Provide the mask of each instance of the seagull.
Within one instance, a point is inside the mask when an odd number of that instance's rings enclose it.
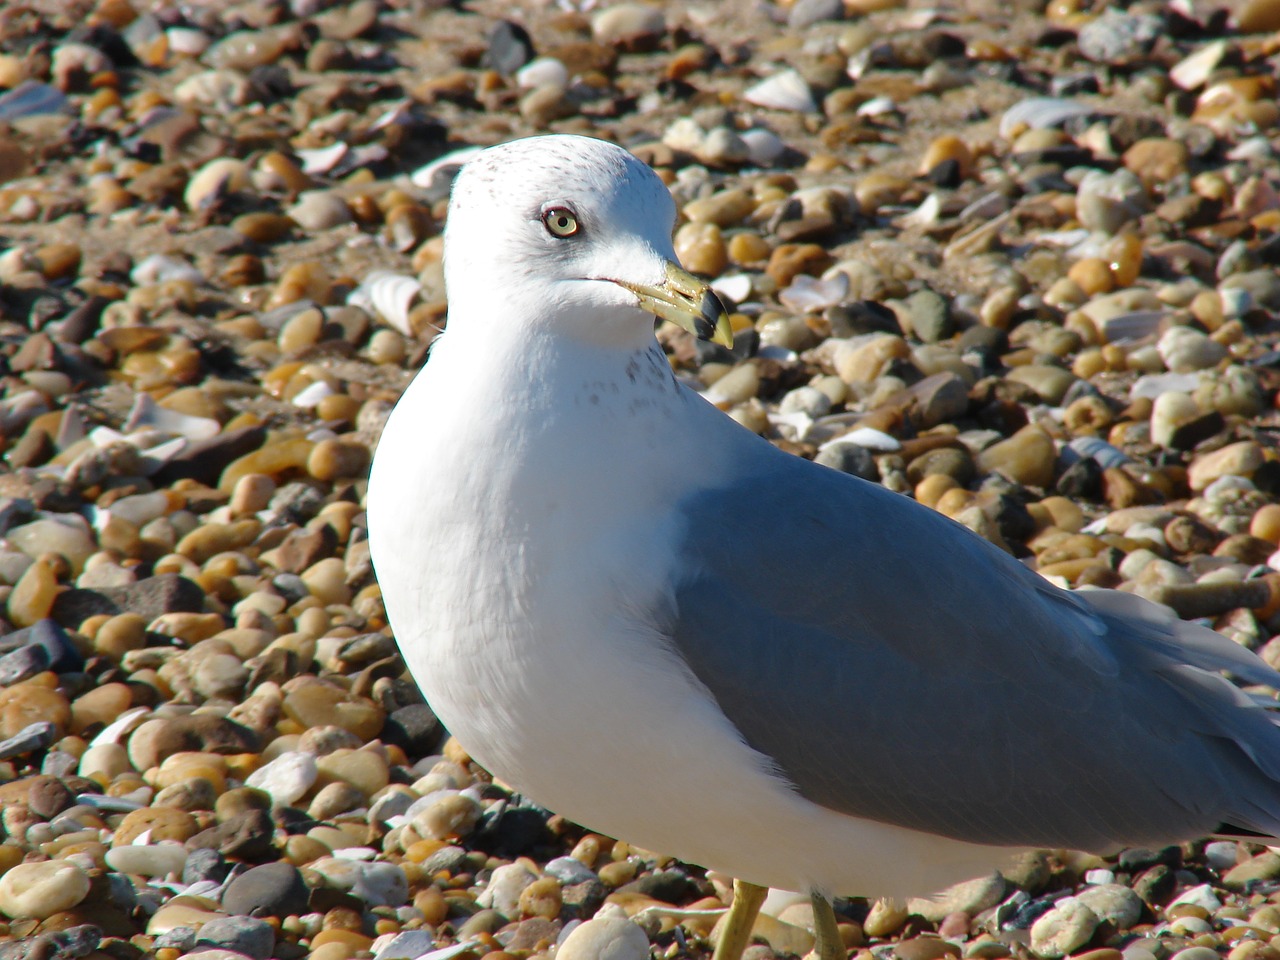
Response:
[[[905,496],[782,451],[735,422],[677,379],[654,334],[655,316],[727,347],[733,327],[710,286],[678,265],[671,238],[677,210],[663,180],[624,148],[588,137],[553,135],[518,140],[480,151],[455,178],[443,241],[448,325],[391,415],[376,451],[367,499],[371,554],[391,626],[411,672],[439,718],[478,763],[525,795],[587,827],[737,878],[716,960],[737,960],[768,886],[811,895],[820,960],[845,958],[830,897],[922,895],[999,868],[1020,851],[1045,847],[1111,853],[1129,845],[1156,846],[1221,831],[1273,836],[1280,830],[1280,733],[1270,700],[1227,679],[1280,689],[1280,676],[1246,648],[1128,593],[1060,590],[981,537]]]

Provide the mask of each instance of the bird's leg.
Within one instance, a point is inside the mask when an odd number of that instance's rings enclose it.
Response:
[[[830,901],[817,891],[812,891],[810,895],[814,919],[815,947],[809,956],[818,960],[847,960],[848,955],[838,928],[835,914]]]
[[[742,880],[735,880],[731,906],[714,953],[712,960],[738,960],[749,943],[752,929],[768,891],[766,887],[759,886]]]

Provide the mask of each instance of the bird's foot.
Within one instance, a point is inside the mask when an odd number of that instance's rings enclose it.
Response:
[[[848,960],[848,952],[838,928],[835,914],[831,902],[815,890],[810,895],[813,911],[814,922],[815,944],[813,951],[806,956],[805,960]]]
[[[713,955],[712,960],[739,960],[750,940],[751,933],[768,889],[745,881],[735,880],[732,903]]]

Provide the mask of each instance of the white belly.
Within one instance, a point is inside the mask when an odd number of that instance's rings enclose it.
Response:
[[[668,575],[678,535],[667,490],[653,490],[649,501],[618,510],[615,469],[638,451],[611,450],[607,410],[595,441],[559,447],[554,428],[480,445],[494,453],[458,467],[458,451],[476,444],[476,430],[504,431],[501,408],[488,424],[469,419],[465,432],[394,415],[379,447],[369,494],[371,548],[392,626],[417,682],[447,728],[483,766],[534,801],[604,834],[763,885],[865,896],[925,894],[1003,865],[1013,851],[975,846],[837,814],[804,800],[751,749],[663,639],[654,601],[670,594]],[[669,466],[672,491],[715,482],[709,471],[732,459],[740,435],[727,432],[724,452],[681,449],[680,417],[718,415],[680,407],[664,422],[651,407],[644,414],[662,427],[649,454]],[[428,394],[442,388],[418,379],[414,410],[439,408]],[[585,447],[593,456],[573,469],[564,468]]]

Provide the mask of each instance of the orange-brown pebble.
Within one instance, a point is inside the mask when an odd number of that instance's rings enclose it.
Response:
[[[771,248],[767,241],[758,234],[747,231],[733,234],[729,239],[727,252],[730,261],[741,266],[749,266],[758,265],[767,261],[771,253]]]
[[[1108,242],[1103,254],[1109,263],[1116,287],[1125,288],[1134,284],[1140,274],[1142,263],[1143,251],[1141,237],[1132,233],[1121,233]]]
[[[1266,504],[1255,513],[1250,522],[1249,533],[1253,536],[1274,544],[1280,544],[1280,504]]]
[[[943,163],[950,161],[957,165],[960,179],[966,179],[972,170],[973,156],[969,146],[960,138],[953,135],[944,135],[934,139],[927,148],[920,164],[919,175],[926,175]]]
[[[926,506],[936,509],[939,501],[947,492],[956,489],[959,485],[957,481],[948,474],[939,473],[924,477],[916,486],[914,492],[916,500]]]
[[[1068,278],[1077,284],[1084,293],[1090,296],[1110,292],[1114,284],[1113,274],[1107,262],[1097,257],[1090,257],[1079,260],[1068,269]]]

